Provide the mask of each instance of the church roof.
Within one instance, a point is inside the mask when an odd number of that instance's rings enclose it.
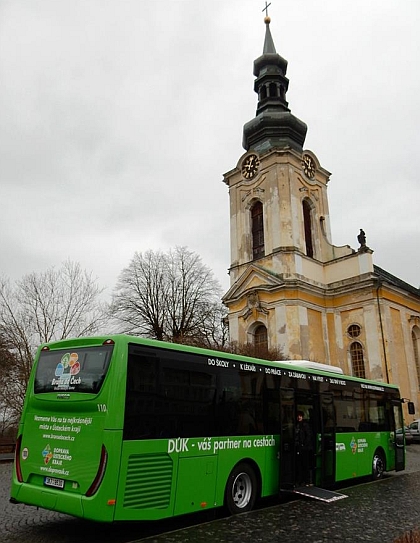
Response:
[[[409,284],[388,272],[379,267],[374,264],[374,272],[381,280],[399,288],[407,292],[416,296],[420,297],[420,289],[413,286]]]
[[[307,130],[306,124],[292,114],[289,108],[286,99],[289,81],[286,76],[287,66],[287,61],[277,53],[270,29],[270,17],[265,17],[266,30],[263,50],[263,54],[254,61],[254,68],[253,72],[256,77],[253,88],[258,95],[258,104],[255,118],[245,124],[243,131],[243,146],[246,150],[265,151],[275,148],[292,148],[302,152]]]
[[[258,290],[266,290],[277,289],[283,285],[284,283],[283,279],[277,274],[273,272],[255,264],[251,264],[246,270],[230,288],[227,293],[223,297],[224,302],[240,297],[244,293],[255,289]]]
[[[266,32],[263,50],[263,55],[270,54],[276,54],[276,51],[273,39],[271,33],[269,25],[270,20],[269,22],[268,20],[268,25],[266,22]],[[270,18],[266,17],[265,22]]]

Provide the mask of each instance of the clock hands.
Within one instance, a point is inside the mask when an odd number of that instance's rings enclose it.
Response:
[[[245,158],[242,164],[242,174],[246,179],[250,179],[251,178],[257,173],[259,165],[259,160],[257,156],[255,155],[250,155],[246,158]]]

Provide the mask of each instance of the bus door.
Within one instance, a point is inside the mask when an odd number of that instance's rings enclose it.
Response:
[[[393,414],[393,423],[392,427],[394,438],[395,462],[395,470],[398,471],[405,469],[405,449],[403,437],[403,431],[404,425],[402,409],[401,402],[400,400],[392,400]],[[401,440],[396,439],[398,435],[395,431],[401,428]]]
[[[295,427],[294,429],[295,419],[295,393],[293,389],[288,389],[282,388],[280,391],[280,468],[280,489],[292,489],[295,482],[295,462],[294,439]]]
[[[334,400],[333,393],[320,393],[320,420],[319,433],[317,437],[317,471],[320,479],[315,482],[321,486],[327,486],[335,483],[336,453],[335,415]]]
[[[304,415],[304,419],[311,427],[313,439],[313,458],[309,458],[309,467],[312,473],[314,473],[316,453],[315,439],[317,423],[317,416],[316,401],[314,395],[291,389],[280,389],[281,399],[281,426],[280,437],[281,441],[280,454],[280,489],[288,490],[295,487],[297,470],[296,462],[295,435],[297,416],[297,411],[302,411]]]
[[[312,484],[316,484],[317,462],[317,440],[319,425],[319,419],[318,396],[312,393],[309,393],[305,391],[297,390],[295,398],[296,407],[295,416],[295,425],[297,421],[297,412],[303,412],[303,419],[310,427],[312,446],[308,460],[309,474],[309,479]]]

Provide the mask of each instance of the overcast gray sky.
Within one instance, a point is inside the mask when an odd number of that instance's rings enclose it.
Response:
[[[253,61],[262,54],[265,29],[262,0],[0,0],[0,275],[16,279],[70,259],[80,263],[111,293],[121,270],[128,265],[135,251],[166,250],[182,244],[200,255],[227,291],[230,257],[228,193],[221,176],[235,166],[242,152],[242,126],[255,115],[257,97],[253,90]],[[305,148],[312,150],[332,176],[328,189],[333,244],[358,247],[356,236],[363,227],[376,264],[415,286],[419,287],[420,182],[419,157],[420,139],[419,0],[271,0],[271,30],[278,53],[288,60],[289,108],[309,126]]]

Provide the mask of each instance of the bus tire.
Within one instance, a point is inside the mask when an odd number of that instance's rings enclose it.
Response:
[[[372,476],[373,480],[381,479],[383,477],[386,467],[386,462],[384,454],[381,450],[377,449],[373,457],[372,464]]]
[[[239,463],[231,472],[227,481],[225,493],[225,505],[230,514],[232,515],[252,510],[257,497],[257,478],[254,470],[248,463]]]

